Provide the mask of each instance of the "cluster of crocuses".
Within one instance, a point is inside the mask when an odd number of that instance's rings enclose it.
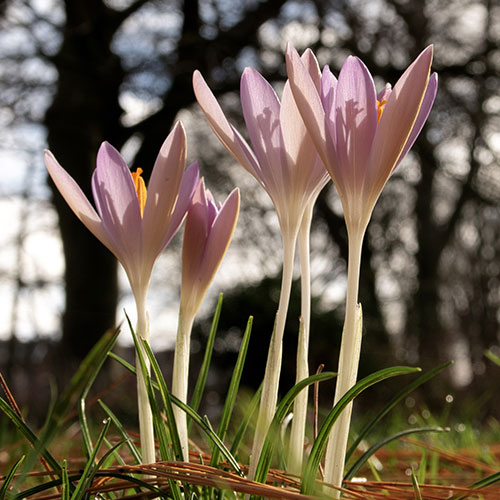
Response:
[[[431,74],[432,46],[425,49],[407,69],[393,88],[388,84],[377,94],[372,76],[359,58],[348,56],[336,80],[327,65],[321,73],[315,56],[309,49],[300,57],[290,45],[286,54],[288,77],[280,102],[270,84],[254,69],[246,68],[241,79],[241,104],[251,146],[228,121],[201,74],[196,71],[193,77],[195,95],[215,134],[230,153],[264,188],[273,202],[281,229],[283,245],[282,286],[274,330],[270,333],[269,348],[259,411],[253,443],[249,477],[253,477],[265,437],[276,409],[284,329],[290,294],[295,250],[298,245],[301,273],[302,303],[297,354],[297,383],[309,375],[307,360],[309,339],[310,299],[309,236],[314,204],[322,188],[333,178],[343,206],[349,241],[349,253],[346,309],[334,403],[338,401],[356,382],[361,342],[362,312],[357,299],[362,241],[375,204],[386,182],[411,147],[427,119],[437,91],[437,75]],[[73,211],[95,236],[115,254],[126,270],[137,305],[137,334],[144,339],[149,339],[146,297],[154,262],[186,218],[182,259],[182,278],[179,319],[172,385],[172,393],[186,402],[190,336],[193,321],[209,285],[230,243],[239,212],[239,193],[236,188],[222,205],[217,205],[199,177],[196,163],[185,169],[186,139],[182,126],[177,123],[160,150],[147,190],[139,170],[131,173],[118,152],[105,142],[99,151],[92,186],[96,210],[50,152],[46,152],[46,165],[53,180]],[[338,487],[341,483],[351,410],[348,406],[332,430],[325,460],[325,480]],[[304,390],[295,402],[287,462],[291,472],[300,473],[303,460],[308,394]],[[139,415],[143,461],[152,463],[155,459],[153,427],[144,381],[138,370]],[[178,409],[175,415],[184,456],[188,460],[188,439],[185,413]]]

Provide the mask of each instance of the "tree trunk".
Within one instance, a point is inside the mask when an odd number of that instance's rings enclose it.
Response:
[[[116,27],[106,21],[107,9],[97,0],[68,0],[66,7],[67,22],[64,29],[62,45],[53,62],[59,74],[56,93],[52,104],[46,114],[45,121],[48,131],[48,141],[49,147],[63,167],[68,171],[90,199],[90,179],[95,166],[96,154],[100,144],[105,139],[120,147],[116,142],[121,111],[118,101],[119,88],[123,78],[123,72],[118,57],[111,52],[110,43]],[[106,330],[114,326],[117,301],[117,266],[115,257],[89,232],[70,210],[50,181],[53,199],[59,218],[66,265],[64,277],[66,286],[66,301],[63,319],[62,345],[65,362],[78,361],[84,356]]]

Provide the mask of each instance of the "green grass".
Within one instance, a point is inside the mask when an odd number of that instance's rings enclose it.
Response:
[[[279,403],[276,414],[265,441],[256,472],[257,483],[245,479],[252,433],[260,393],[250,394],[240,384],[252,329],[252,318],[248,321],[219,420],[214,423],[198,412],[203,400],[222,301],[220,299],[213,322],[209,342],[190,405],[185,405],[170,394],[162,369],[148,345],[143,343],[144,351],[151,365],[151,377],[145,370],[145,357],[141,356],[141,367],[146,379],[156,432],[158,457],[164,462],[152,466],[140,466],[140,451],[136,432],[124,423],[106,401],[106,394],[92,404],[90,412],[87,401],[104,363],[117,363],[131,374],[136,369],[112,351],[118,334],[117,330],[105,335],[83,362],[62,394],[54,400],[42,430],[32,429],[14,403],[12,394],[0,399],[0,441],[3,452],[8,454],[0,487],[0,500],[17,500],[47,495],[65,500],[114,499],[146,493],[161,498],[175,499],[233,499],[239,496],[299,498],[300,493],[322,495],[319,487],[320,466],[329,432],[339,414],[348,403],[373,385],[391,377],[406,375],[406,382],[401,378],[401,389],[379,410],[354,416],[345,478],[363,477],[375,483],[344,483],[347,488],[363,492],[364,498],[383,494],[390,500],[390,489],[385,480],[394,479],[404,482],[405,498],[424,499],[432,484],[448,484],[447,480],[480,488],[484,500],[496,498],[489,493],[499,488],[500,451],[495,444],[500,442],[500,423],[491,418],[480,428],[474,426],[473,410],[462,416],[457,414],[450,399],[439,412],[431,412],[425,405],[415,406],[411,393],[448,367],[444,365],[423,374],[410,367],[394,367],[379,371],[359,381],[332,410],[320,412],[318,437],[309,440],[305,467],[300,481],[277,470],[279,466],[286,467],[282,452],[287,443],[289,429],[283,424],[288,418],[295,396],[308,386],[332,378],[335,374],[325,373],[312,376],[291,388]],[[200,454],[192,454],[192,462],[186,465],[178,460],[182,455],[173,414],[173,404],[187,412]],[[465,498],[458,490],[449,489],[449,493],[454,499]],[[139,342],[130,325],[137,347]]]

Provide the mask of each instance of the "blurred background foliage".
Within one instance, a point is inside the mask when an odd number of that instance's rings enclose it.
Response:
[[[270,201],[255,182],[219,145],[194,99],[191,84],[192,71],[199,68],[238,129],[244,130],[238,93],[240,73],[246,65],[254,66],[281,92],[285,76],[284,51],[287,40],[301,51],[311,46],[322,65],[328,64],[336,74],[348,54],[358,55],[375,76],[378,88],[395,80],[426,45],[435,44],[434,70],[439,74],[439,89],[434,108],[420,138],[386,187],[373,214],[363,252],[360,297],[365,316],[361,368],[363,374],[388,365],[408,363],[427,369],[454,358],[455,366],[425,389],[426,404],[439,405],[450,391],[460,400],[474,400],[478,418],[500,416],[500,404],[495,395],[499,369],[483,357],[483,350],[499,346],[500,292],[500,92],[500,4],[494,0],[305,0],[1,0],[0,5],[0,71],[1,239],[0,282],[2,321],[0,364],[19,400],[44,412],[50,376],[65,377],[107,328],[123,318],[121,307],[130,303],[114,258],[79,222],[46,179],[41,150],[48,147],[88,194],[98,146],[105,139],[121,150],[131,166],[140,166],[148,177],[161,144],[175,120],[181,119],[187,129],[189,162],[199,160],[202,174],[218,200],[238,184],[242,190],[242,211],[235,238],[198,323],[193,348],[194,360],[201,356],[217,292],[225,293],[215,359],[213,388],[223,391],[249,314],[256,316],[245,382],[255,388],[261,380],[279,292],[281,245],[277,223]],[[322,193],[315,212],[312,240],[313,310],[310,365],[313,372],[320,363],[335,371],[343,316],[347,247],[341,204],[331,183]],[[179,289],[179,237],[157,264],[150,294],[153,343],[162,348],[172,346]],[[293,380],[299,309],[297,291],[291,307],[285,338],[283,385],[288,388]],[[169,373],[168,354],[163,367]]]

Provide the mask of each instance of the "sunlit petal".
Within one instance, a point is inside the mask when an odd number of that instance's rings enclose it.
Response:
[[[165,140],[159,152],[148,184],[147,197],[143,220],[144,234],[144,251],[153,262],[165,246],[165,235],[170,227],[173,212],[177,205],[180,187],[183,179],[186,154],[186,139],[184,129],[179,121]]]
[[[271,190],[283,184],[286,173],[284,166],[285,161],[281,135],[280,118],[280,103],[272,87],[254,68],[246,68],[241,79],[241,106],[253,149],[261,167],[261,176],[264,182]]]
[[[378,126],[373,145],[365,194],[374,204],[387,180],[392,172],[408,140],[419,113],[428,84],[433,52],[431,45],[421,53],[415,61],[411,64],[398,81],[392,90]]]
[[[45,162],[48,171],[57,188],[63,197],[75,214],[90,231],[109,249],[116,254],[117,252],[112,241],[106,232],[99,216],[81,189],[71,176],[60,165],[50,151],[46,150],[44,154]]]
[[[339,76],[335,94],[335,124],[336,138],[335,145],[337,166],[344,181],[345,196],[356,195],[356,187],[363,184],[365,176],[372,144],[377,127],[377,113],[376,94],[373,79],[365,65],[357,58],[351,56],[344,62]]]
[[[227,120],[215,97],[204,80],[200,72],[196,70],[193,75],[193,87],[195,95],[213,130],[221,142],[237,161],[253,175],[258,179],[260,169],[253,153],[246,142],[240,135],[235,133],[235,130]]]
[[[97,157],[97,166],[92,177],[92,189],[97,210],[105,228],[122,260],[122,264],[127,268],[131,266],[137,267],[140,259],[142,244],[142,220],[136,190],[129,169],[116,149],[105,141],[99,149]]]

